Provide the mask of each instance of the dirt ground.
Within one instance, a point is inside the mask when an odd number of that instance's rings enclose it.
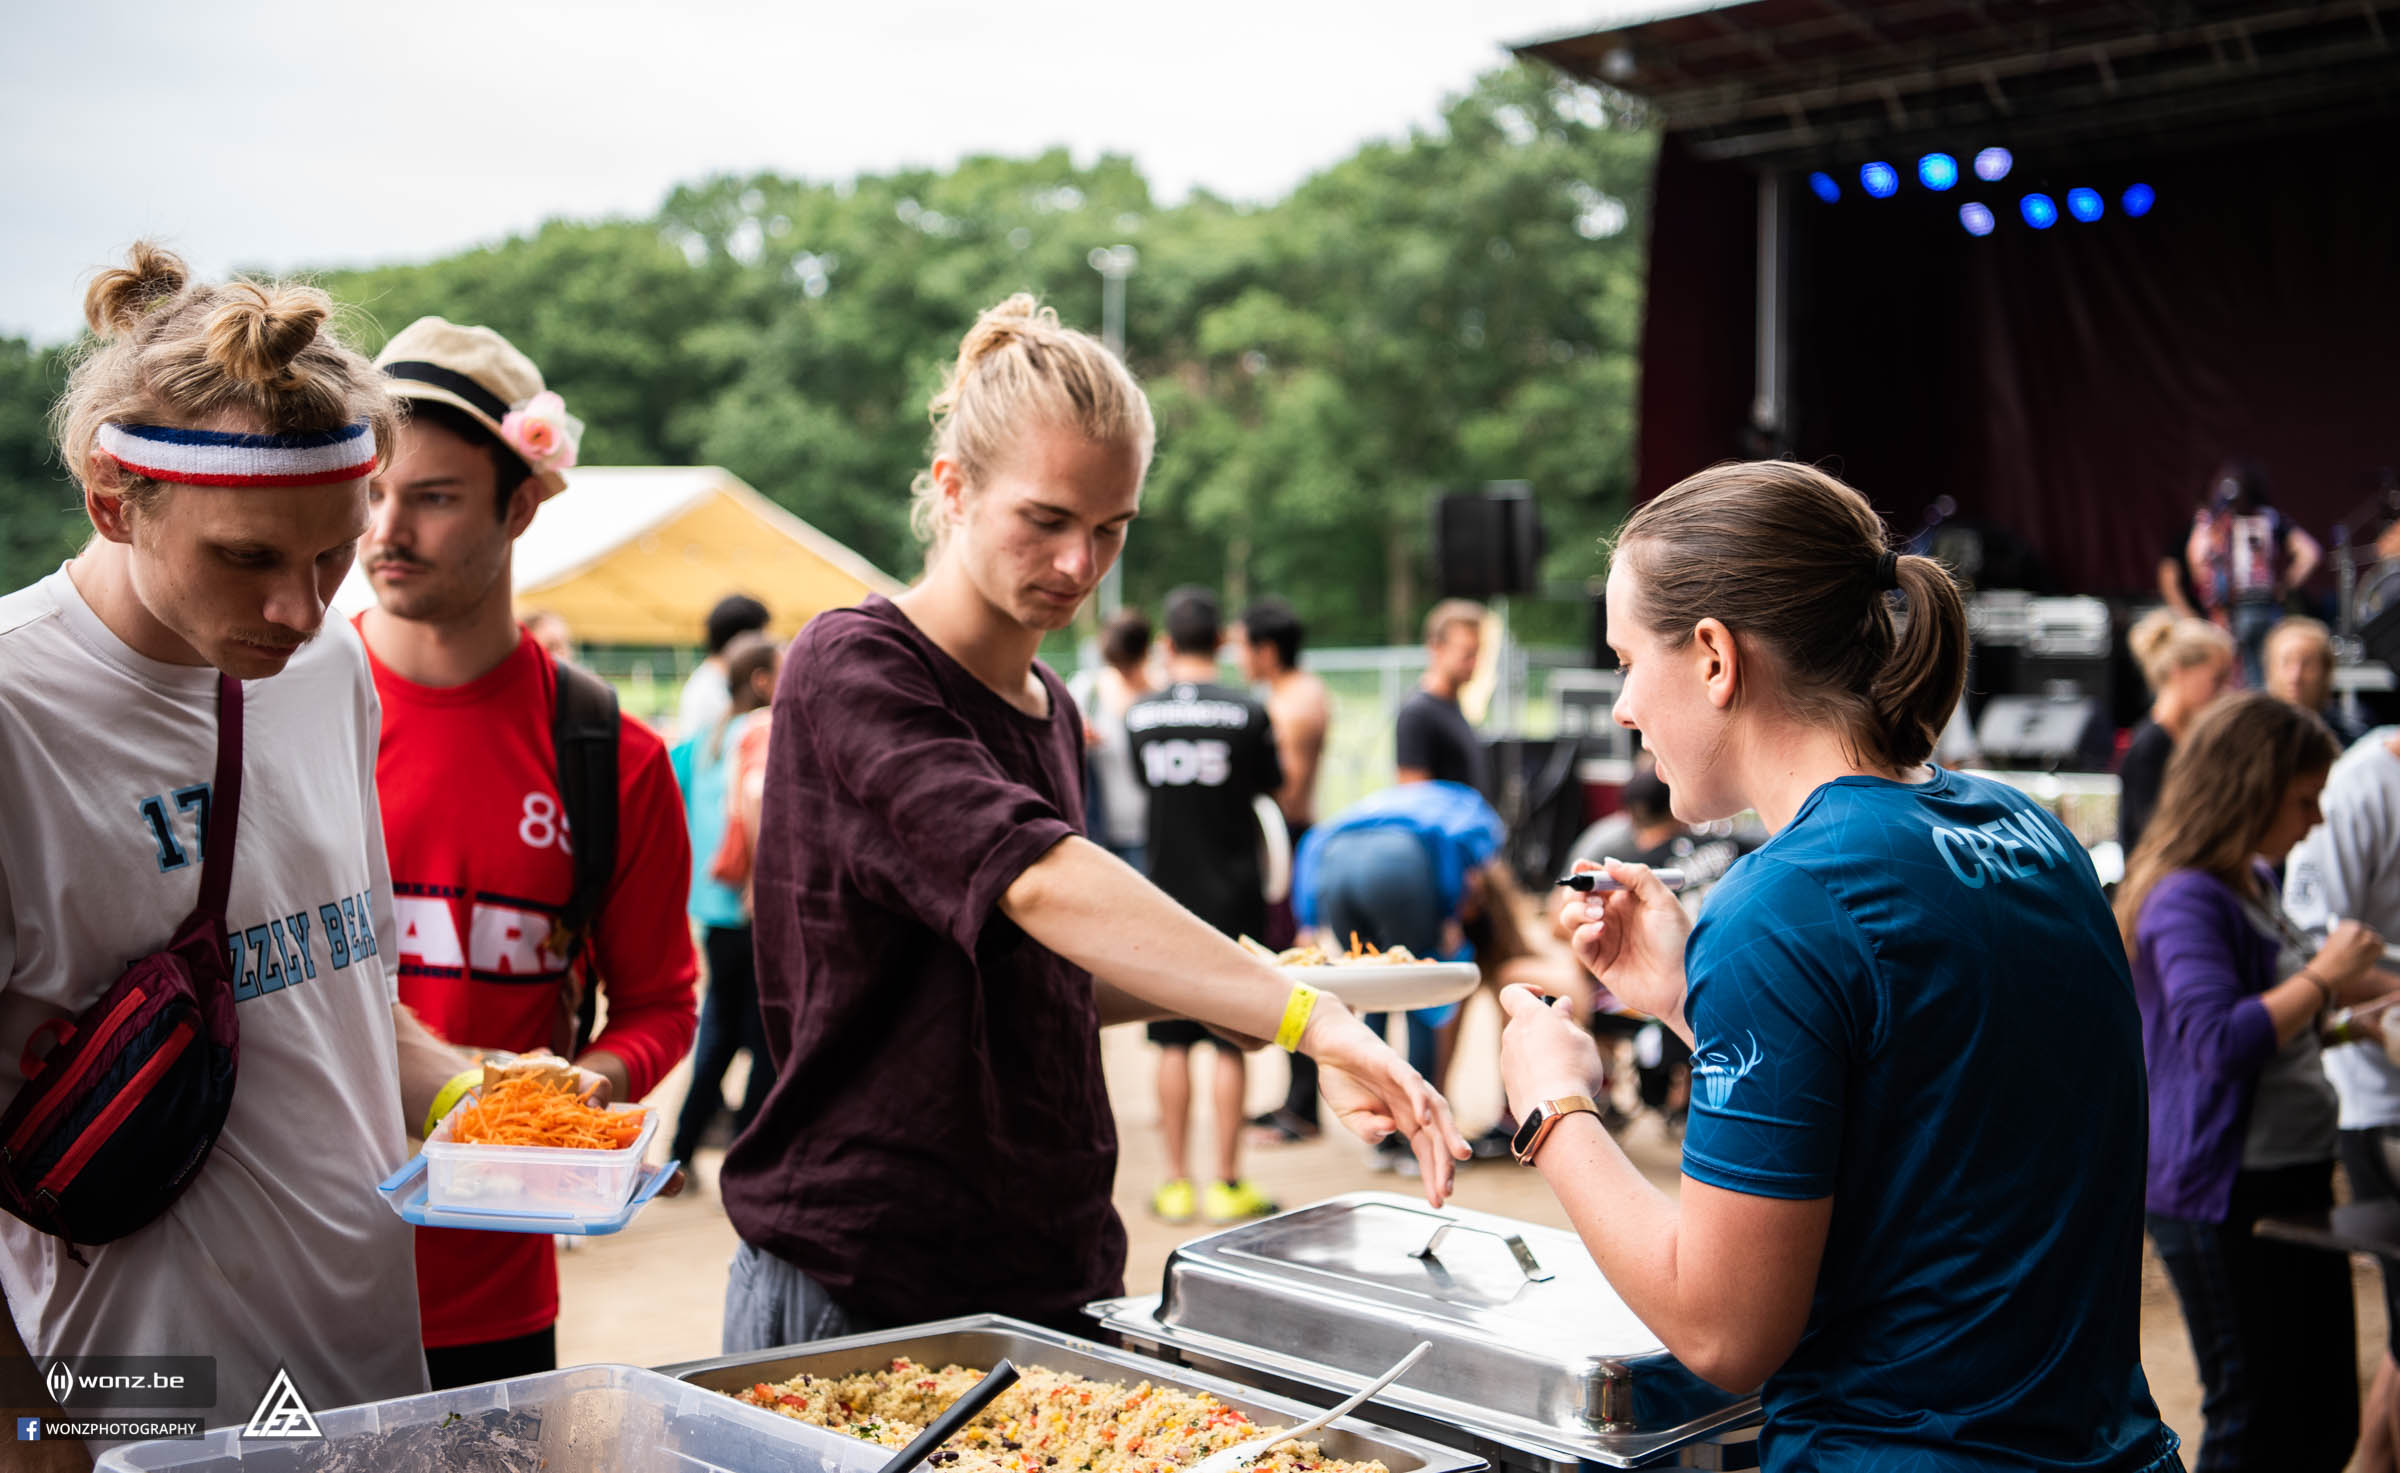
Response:
[[[736,1239],[716,1198],[715,1179],[722,1152],[703,1149],[693,1189],[681,1198],[656,1201],[620,1235],[579,1241],[561,1255],[562,1314],[557,1333],[562,1364],[609,1362],[656,1365],[718,1354],[724,1287]],[[1203,1222],[1175,1228],[1152,1219],[1146,1205],[1162,1169],[1148,1047],[1138,1028],[1116,1028],[1104,1035],[1103,1052],[1123,1141],[1115,1198],[1131,1238],[1126,1280],[1130,1292],[1156,1292],[1168,1253],[1179,1243],[1212,1230]],[[1337,1131],[1316,1143],[1250,1150],[1244,1167],[1281,1205],[1296,1206],[1353,1190],[1412,1191],[1416,1183],[1373,1171],[1367,1148]],[[2165,1420],[2183,1437],[2187,1464],[2198,1448],[2200,1389],[2182,1319],[2164,1271],[2146,1252],[2142,1293],[2143,1360]],[[1499,1115],[1501,1101],[1496,1064],[1497,1011],[1481,998],[1469,1010],[1458,1052],[1452,1099],[1470,1135]],[[1539,1176],[1504,1160],[1462,1167],[1454,1200],[1463,1206],[1563,1228],[1566,1219]],[[2362,1394],[2386,1335],[2378,1272],[2364,1261],[2354,1263]],[[1677,1150],[1655,1118],[1643,1117],[1620,1138],[1648,1176],[1669,1191],[1678,1182]],[[1251,1056],[1249,1093],[1253,1112],[1281,1101],[1286,1078],[1281,1057],[1271,1051]],[[680,1069],[653,1098],[671,1113],[681,1100],[686,1076]],[[1197,1127],[1206,1127],[1207,1104],[1196,1103]],[[726,1092],[738,1097],[739,1063]]]

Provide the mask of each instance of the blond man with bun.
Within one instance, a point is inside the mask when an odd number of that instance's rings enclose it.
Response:
[[[2136,622],[2128,636],[2129,648],[2155,697],[2148,715],[2136,727],[2120,766],[2119,843],[2126,856],[2132,855],[2156,807],[2169,760],[2177,743],[2201,711],[2234,686],[2237,650],[2231,634],[2207,620],[2159,608]]]
[[[743,1242],[733,1266],[724,1327],[727,1350],[774,1346],[875,1326],[992,1310],[1071,1327],[1088,1301],[1120,1292],[1126,1239],[1110,1200],[1118,1148],[1096,1037],[1102,1024],[1179,1015],[1314,1055],[1337,1113],[1363,1136],[1403,1131],[1417,1147],[1429,1200],[1439,1203],[1466,1148],[1438,1094],[1333,999],[1299,987],[1176,904],[1082,832],[1082,723],[1063,683],[1035,658],[1043,635],[1067,627],[1126,544],[1155,437],[1148,401],[1118,358],[1025,295],[987,311],[966,336],[948,381],[933,401],[931,468],[917,480],[913,522],[930,547],[925,575],[903,595],[821,615],[796,641],[777,692],[754,880],[761,1006],[779,1077],[758,1118],[727,1156],[721,1195]]]
[[[407,1157],[407,1132],[466,1061],[433,1040],[396,1001],[391,902],[376,796],[377,703],[359,638],[326,610],[366,525],[367,480],[394,446],[395,409],[379,374],[331,331],[332,302],[314,289],[261,283],[195,284],[174,255],[140,245],[92,284],[85,307],[95,336],[55,411],[58,441],[96,535],[62,570],[0,599],[0,1106],[26,1089],[25,1057],[89,1011],[130,961],[161,950],[196,903],[211,846],[232,853],[226,974],[239,1031],[238,1073],[225,1122],[197,1174],[161,1215],[108,1243],[74,1245],[12,1216],[0,1218],[4,1399],[25,1412],[57,1410],[22,1374],[57,1357],[94,1354],[214,1356],[216,1402],[182,1411],[216,1425],[245,1423],[281,1371],[315,1408],[424,1390],[409,1232],[373,1191]],[[242,729],[238,813],[230,834],[208,832],[220,736],[237,709]],[[80,1442],[16,1443],[11,1468],[85,1467]]]

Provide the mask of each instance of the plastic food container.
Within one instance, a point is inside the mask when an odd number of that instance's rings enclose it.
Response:
[[[642,1176],[644,1155],[658,1128],[658,1111],[641,1105],[612,1106],[614,1114],[638,1109],[647,1112],[640,1134],[631,1145],[615,1152],[575,1148],[462,1145],[451,1139],[456,1113],[440,1122],[421,1148],[428,1167],[428,1202],[434,1209],[469,1210],[482,1215],[561,1217],[585,1217],[613,1213],[627,1204]]]
[[[198,1440],[151,1441],[112,1448],[96,1464],[95,1473],[311,1473],[317,1470],[429,1473],[439,1470],[537,1467],[548,1473],[871,1473],[890,1458],[890,1450],[741,1404],[724,1395],[630,1366],[597,1365],[314,1414],[324,1440],[276,1441],[242,1438],[242,1428],[217,1428]]]

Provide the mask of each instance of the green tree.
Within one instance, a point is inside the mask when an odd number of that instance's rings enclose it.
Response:
[[[41,350],[20,339],[0,338],[0,592],[17,588],[48,574],[90,533],[77,484],[65,474],[52,448],[45,416],[66,381],[65,351],[58,349]]]

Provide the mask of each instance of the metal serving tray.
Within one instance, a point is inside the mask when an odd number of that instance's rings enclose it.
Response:
[[[1128,1385],[1141,1382],[1211,1395],[1263,1425],[1296,1425],[1314,1415],[1318,1408],[1253,1388],[999,1315],[981,1315],[662,1367],[661,1373],[706,1389],[735,1393],[759,1382],[777,1383],[803,1373],[827,1378],[883,1368],[897,1355],[937,1368],[952,1364],[985,1370],[1004,1357],[1024,1369],[1035,1366]],[[1348,1461],[1379,1461],[1392,1473],[1480,1473],[1489,1466],[1483,1458],[1346,1417],[1310,1436],[1329,1456]]]
[[[1715,1389],[1683,1368],[1610,1288],[1578,1239],[1567,1232],[1464,1209],[1430,1210],[1410,1198],[1357,1192],[1184,1244],[1167,1261],[1163,1295],[1107,1301],[1088,1307],[1108,1332],[1137,1348],[1322,1403],[1367,1380],[1422,1339],[1436,1344],[1424,1363],[1370,1404],[1371,1414],[1389,1426],[1470,1443],[1502,1468],[1572,1473],[1581,1462],[1623,1468],[1664,1465],[1754,1467],[1759,1402]]]

